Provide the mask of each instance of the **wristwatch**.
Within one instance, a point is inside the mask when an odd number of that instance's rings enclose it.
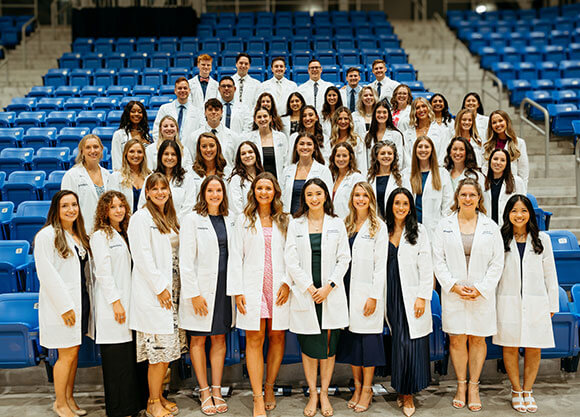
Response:
[[[331,281],[330,284],[331,287],[334,288],[336,287],[336,284],[335,283]]]

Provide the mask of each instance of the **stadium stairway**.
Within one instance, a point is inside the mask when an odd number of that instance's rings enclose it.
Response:
[[[547,177],[544,177],[545,144],[543,135],[526,125],[522,132],[519,117],[519,108],[510,107],[507,94],[503,94],[502,107],[511,116],[517,135],[525,139],[530,162],[530,175],[528,192],[536,196],[539,204],[543,209],[554,212],[549,229],[564,229],[572,231],[580,239],[580,206],[576,205],[576,195],[573,146],[570,140],[556,137],[552,137],[550,144],[550,169]],[[429,91],[443,93],[449,102],[451,112],[455,114],[459,111],[463,97],[468,91],[476,91],[481,95],[481,83],[483,72],[476,57],[469,54],[469,90],[465,89],[465,72],[457,66],[457,77],[453,78],[453,44],[458,41],[455,35],[448,27],[444,27],[434,20],[419,24],[412,21],[398,20],[391,20],[395,32],[399,37],[409,57],[409,61],[418,72],[418,80],[422,81]],[[497,108],[497,101],[487,96],[483,98],[486,115]],[[458,52],[462,58],[470,52],[462,44],[457,46]],[[488,80],[485,85],[486,90],[493,90],[492,82]]]

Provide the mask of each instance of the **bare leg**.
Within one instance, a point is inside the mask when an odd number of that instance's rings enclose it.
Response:
[[[261,320],[261,327],[259,331],[252,331],[246,330],[246,363],[250,381],[252,388],[254,400],[254,406],[253,415],[256,416],[266,414],[264,403],[264,399],[262,395],[263,365],[263,347],[265,335],[265,320]]]
[[[164,362],[153,364],[149,363],[148,372],[149,398],[147,409],[148,412],[155,416],[162,416],[168,412],[163,406],[160,400],[163,382],[169,363]]]
[[[76,374],[76,365],[78,361],[78,353],[80,346],[73,346],[75,347],[57,349],[59,356],[54,366],[53,372],[54,378],[54,385],[56,400],[53,406],[54,411],[60,416],[67,417],[74,417],[76,416],[68,402],[68,391],[70,386],[74,387],[74,378],[73,376],[72,384],[69,382],[71,373]],[[70,388],[70,396],[72,399],[72,388]]]
[[[212,395],[217,412],[223,413],[227,411],[228,407],[221,394],[221,384],[226,353],[226,344],[225,335],[218,335],[214,336],[211,336],[210,361],[212,374]]]
[[[205,410],[209,413],[214,413],[216,412],[211,395],[209,388],[207,373],[207,361],[205,349],[206,336],[192,336],[190,343],[190,354],[192,363],[198,384],[200,388],[200,400],[202,404],[202,407],[209,407]]]
[[[487,350],[487,346],[484,337],[470,336],[469,337],[469,371],[470,375],[469,380],[469,408],[473,411],[477,411],[481,409],[481,401],[479,393],[479,380],[486,356]]]
[[[524,386],[523,384],[524,398],[528,412],[537,412],[537,405],[532,395],[532,389],[539,369],[541,357],[541,349],[537,348],[525,348],[524,367]]]
[[[373,392],[372,388],[375,369],[375,367],[362,367],[363,379],[363,383],[361,395],[357,405],[355,408],[355,411],[360,412],[366,411],[369,407],[372,401],[373,396]]]
[[[76,355],[73,362],[72,362],[66,388],[66,394],[67,402],[72,411],[81,412],[81,415],[86,415],[86,410],[81,410],[75,400],[73,396],[74,386],[77,372],[78,362],[78,351]]]
[[[274,385],[278,375],[283,358],[285,349],[285,331],[275,331],[271,330],[271,320],[268,320],[268,335],[269,345],[266,363],[267,363],[266,378],[264,390],[266,410],[271,411],[276,407],[276,401],[274,393]]]
[[[321,412],[323,416],[327,417],[333,415],[333,409],[328,397],[328,391],[334,370],[335,362],[335,355],[326,359],[320,360],[321,389],[320,392],[320,402]]]
[[[453,400],[454,407],[461,408],[465,406],[466,396],[467,366],[468,360],[467,339],[467,335],[450,335],[450,355],[454,368],[458,383],[457,386],[457,390]]]
[[[305,376],[309,389],[309,400],[304,410],[304,416],[315,416],[318,402],[317,382],[318,364],[318,360],[310,357],[302,353],[303,368],[304,370]]]
[[[359,401],[361,394],[362,389],[363,371],[363,366],[351,366],[352,371],[353,375],[354,385],[355,389],[351,398],[348,402],[347,406],[350,408],[354,408]]]

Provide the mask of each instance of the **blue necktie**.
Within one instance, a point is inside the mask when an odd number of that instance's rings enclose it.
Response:
[[[316,108],[317,97],[318,91],[318,82],[315,82],[314,85],[314,107]]]
[[[353,89],[351,89],[350,98],[350,103],[349,108],[352,114],[355,110],[355,103],[356,99],[355,94],[355,90]]]
[[[231,103],[227,102],[226,104],[225,102],[226,110],[226,123],[225,121],[226,126],[229,130],[230,126],[231,118]]]
[[[179,108],[178,121],[177,119],[179,131],[180,138],[182,135],[182,124],[185,107],[184,105],[180,105]]]
[[[377,84],[377,92],[380,100],[381,94],[381,90],[382,84],[383,83],[379,82]]]

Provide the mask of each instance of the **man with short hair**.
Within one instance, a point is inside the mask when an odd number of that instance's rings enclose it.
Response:
[[[211,98],[205,102],[205,119],[200,128],[191,135],[182,141],[183,145],[189,150],[194,160],[196,159],[196,147],[199,136],[203,133],[209,132],[213,133],[217,136],[221,146],[223,155],[227,161],[228,165],[233,166],[234,159],[236,150],[235,146],[239,141],[236,135],[232,130],[227,128],[222,122],[223,118],[223,106],[219,99]]]
[[[249,127],[248,112],[247,108],[238,102],[235,101],[235,94],[237,90],[233,78],[229,76],[223,76],[220,80],[218,90],[220,94],[220,100],[223,106],[224,113],[223,118],[223,124],[228,128],[232,130],[236,135],[240,135],[243,131]]]
[[[154,140],[158,141],[160,122],[166,115],[172,116],[178,123],[179,131],[179,137],[182,138],[189,136],[194,131],[198,129],[200,124],[199,113],[194,107],[190,100],[190,87],[188,81],[185,77],[179,77],[175,82],[175,91],[176,99],[169,103],[163,104],[158,111],[154,123],[152,134]]]
[[[236,91],[234,101],[241,104],[248,109],[253,109],[258,96],[258,93],[261,87],[261,82],[248,74],[251,64],[251,56],[243,51],[236,56],[236,64],[237,72],[232,77],[235,83]]]
[[[279,114],[285,114],[287,101],[291,93],[297,91],[297,86],[295,82],[285,78],[286,65],[284,57],[276,57],[271,61],[271,66],[273,77],[262,83],[260,91],[256,98],[257,99],[261,93],[266,92],[270,93],[274,98],[277,110]]]
[[[308,65],[309,80],[304,83],[297,90],[302,94],[307,104],[315,107],[319,115],[320,116],[324,101],[327,88],[335,84],[330,83],[321,79],[322,71],[321,63],[316,59],[312,59]]]
[[[199,70],[199,74],[190,79],[189,83],[191,91],[190,97],[193,104],[196,108],[200,109],[204,108],[204,104],[209,98],[218,98],[218,84],[216,80],[210,77],[213,58],[207,54],[198,55],[197,62],[197,66]]]
[[[355,67],[350,67],[346,73],[346,78],[347,84],[340,89],[343,105],[349,108],[352,114],[356,111],[356,105],[358,98],[359,93],[362,88],[359,84],[361,78],[359,69]]]
[[[394,90],[400,83],[391,79],[386,77],[386,73],[387,69],[385,61],[380,59],[378,59],[372,62],[372,71],[375,76],[376,80],[369,85],[376,91],[380,101],[381,100],[386,99],[389,104]]]

